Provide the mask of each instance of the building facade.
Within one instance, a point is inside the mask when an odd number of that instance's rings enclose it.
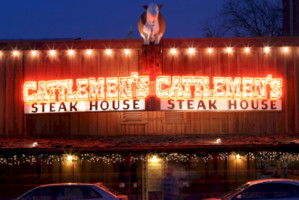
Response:
[[[0,81],[0,104],[1,110],[0,117],[1,143],[0,141],[1,198],[12,198],[40,183],[73,182],[103,182],[108,186],[128,195],[132,199],[163,199],[163,179],[170,170],[177,180],[178,193],[182,199],[190,199],[213,196],[231,189],[249,180],[268,177],[288,177],[297,178],[299,169],[297,152],[299,127],[298,88],[299,38],[295,37],[271,38],[163,39],[160,45],[142,45],[142,40],[75,40],[53,41],[1,41],[0,69],[2,77]]]

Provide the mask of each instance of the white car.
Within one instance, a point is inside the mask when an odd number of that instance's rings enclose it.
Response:
[[[52,184],[42,185],[35,188],[29,191],[17,198],[17,200],[98,200],[96,199],[103,200],[128,200],[128,197],[125,195],[119,195],[115,192],[110,189],[99,183],[95,184],[79,183],[60,183],[58,184]]]
[[[264,179],[260,180],[251,181],[234,190],[222,195],[218,198],[210,198],[205,200],[269,200],[299,200],[299,180],[283,179]]]

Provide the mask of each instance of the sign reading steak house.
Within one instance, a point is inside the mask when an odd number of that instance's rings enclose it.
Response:
[[[155,94],[160,100],[160,110],[206,111],[248,111],[257,110],[278,111],[282,109],[281,101],[282,93],[282,78],[274,78],[270,75],[263,77],[218,77],[198,76],[158,76],[154,82],[150,82],[149,76],[139,76],[138,72],[133,72],[129,77],[109,77],[87,78],[55,80],[29,81],[25,82],[23,90],[24,100],[25,104],[24,109],[24,113],[81,112],[110,111],[146,110],[146,98]],[[155,88],[156,92],[149,90]],[[154,84],[156,87],[150,87]]]

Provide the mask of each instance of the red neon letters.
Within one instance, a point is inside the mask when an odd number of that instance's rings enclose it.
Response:
[[[132,83],[135,83],[137,88],[136,91],[136,97],[139,99],[143,99],[147,97],[149,93],[149,76],[139,76],[137,72],[132,72],[130,77],[109,77],[105,78],[101,77],[97,78],[92,77],[88,79],[86,78],[76,79],[76,90],[73,91],[73,87],[74,83],[72,79],[59,80],[41,81],[29,81],[24,83],[23,93],[25,102],[53,102],[60,101],[58,102],[71,101],[100,100],[129,99],[133,99]]]
[[[268,75],[268,76],[264,78],[246,77],[213,77],[212,83],[210,83],[209,77],[203,76],[173,76],[171,80],[171,76],[161,76],[157,77],[156,82],[156,93],[159,98],[164,99],[188,99],[192,98],[197,99],[246,99],[250,100],[257,99],[267,99],[269,92],[271,100],[276,100],[281,98],[282,94],[282,78],[272,78],[272,75]],[[213,88],[210,88],[210,85],[213,85]],[[267,85],[269,87],[268,92],[267,89]]]
[[[156,87],[156,94],[158,98],[165,99],[243,99],[247,100],[260,99],[267,99],[276,100],[282,97],[282,78],[272,78],[272,74],[266,77],[213,77],[210,81],[210,77],[204,76],[158,76],[155,83]],[[24,83],[23,93],[25,102],[53,102],[76,101],[83,101],[110,100],[140,99],[144,99],[149,95],[150,81],[149,76],[139,76],[137,72],[133,72],[129,77],[101,77],[81,78],[74,81],[71,79],[42,81],[29,81]]]

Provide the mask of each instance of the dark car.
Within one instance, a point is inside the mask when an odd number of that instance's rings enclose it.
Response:
[[[265,179],[259,180],[251,181],[234,190],[231,191],[223,195],[218,198],[211,198],[205,200],[269,200],[299,200],[299,180],[283,179]]]
[[[29,191],[17,198],[17,200],[83,200],[87,200],[91,199],[94,200],[98,199],[103,200],[128,200],[128,197],[125,195],[120,195],[108,188],[101,184],[97,184],[75,183],[61,183],[59,184],[52,184],[42,185],[35,188]]]

